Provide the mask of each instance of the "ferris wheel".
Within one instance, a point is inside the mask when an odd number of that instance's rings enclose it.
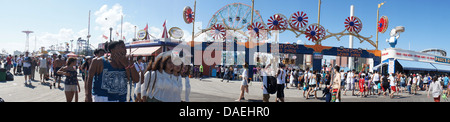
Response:
[[[227,30],[240,30],[244,31],[248,29],[246,28],[252,24],[251,20],[252,10],[251,6],[241,3],[233,3],[225,6],[216,12],[210,20],[208,24],[208,28],[212,28],[213,27],[217,24],[223,24]],[[254,11],[253,19],[253,23],[257,22],[261,23],[265,23],[264,22],[261,16],[258,11]]]

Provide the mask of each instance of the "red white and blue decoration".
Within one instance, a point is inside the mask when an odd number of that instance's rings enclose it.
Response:
[[[267,24],[269,29],[272,30],[277,30],[284,31],[287,27],[287,22],[285,16],[280,14],[276,14],[272,16],[268,19],[268,22],[270,23]]]
[[[346,30],[351,33],[355,33],[357,34],[362,30],[363,24],[362,26],[362,22],[358,17],[354,16],[350,16],[352,17],[348,17],[345,21],[344,23],[345,25]]]
[[[382,33],[386,32],[386,31],[388,27],[388,17],[386,16],[382,16],[378,22],[378,28],[377,26],[378,32]]]
[[[253,24],[249,25],[247,29],[250,31],[254,31],[250,33],[250,36],[254,38],[256,37],[260,37],[261,33],[259,32],[264,29],[265,29],[265,26],[262,24],[258,22],[254,22],[256,23],[251,23]]]
[[[184,21],[188,24],[192,23],[194,21],[195,17],[195,15],[191,8],[188,6],[187,5],[184,9],[183,14]]]
[[[306,16],[307,14],[302,11],[301,14],[298,10],[297,12],[292,14],[289,20],[291,28],[297,30],[301,30],[305,28],[308,23],[308,17]]]
[[[219,39],[223,39],[225,37],[226,31],[223,25],[221,24],[214,24],[216,25],[212,26],[211,30],[212,30],[211,36],[215,39],[217,40]]]
[[[305,34],[307,39],[313,42],[317,41],[321,39],[326,36],[325,29],[324,27],[316,23],[309,25],[306,29]]]

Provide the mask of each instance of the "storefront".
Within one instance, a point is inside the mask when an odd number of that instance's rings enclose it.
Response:
[[[432,54],[413,51],[396,48],[390,48],[382,51],[382,63],[376,67],[377,69],[384,73],[394,73],[398,72],[411,73],[419,73],[426,74],[428,73],[433,74],[450,73],[450,58],[448,57],[437,55]]]

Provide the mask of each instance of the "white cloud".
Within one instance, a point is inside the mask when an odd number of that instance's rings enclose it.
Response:
[[[96,40],[97,40],[95,44],[100,43],[107,40],[103,38],[103,34],[109,38],[110,34],[110,32],[109,28],[112,27],[113,29],[111,36],[116,40],[122,39],[124,38],[120,37],[121,29],[122,27],[122,34],[126,39],[126,41],[132,41],[132,40],[135,36],[135,31],[138,31],[139,31],[139,27],[136,25],[131,23],[126,21],[126,16],[123,12],[123,8],[120,4],[116,4],[109,8],[108,5],[104,5],[98,10],[94,12],[96,26],[94,28],[95,30],[100,32],[100,34],[98,35],[93,35],[92,37]],[[121,27],[121,21],[123,15],[123,24]],[[119,33],[119,37],[117,34],[115,33]],[[136,30],[135,30],[135,26],[136,26]]]
[[[70,43],[70,40],[75,40],[79,38],[79,37],[86,38],[87,32],[87,28],[81,30],[77,32],[75,32],[71,29],[63,28],[59,30],[58,33],[54,33],[44,32],[45,33],[37,37],[37,48],[44,47],[49,50],[49,46],[54,45],[62,45],[66,42]],[[30,44],[33,44],[34,47],[34,43],[31,43],[31,40],[35,41],[34,40],[30,38]],[[76,42],[74,42],[74,48],[75,50],[75,46]],[[35,49],[33,48],[35,47],[31,48],[29,49]]]

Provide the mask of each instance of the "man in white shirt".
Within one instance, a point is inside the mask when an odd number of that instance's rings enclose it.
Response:
[[[44,76],[48,74],[47,65],[47,60],[43,54],[42,54],[40,59],[39,60],[38,65],[39,63],[39,70],[40,78],[41,82],[45,83],[44,78]]]
[[[374,71],[376,72],[373,74],[372,80],[374,84],[374,87],[373,88],[375,92],[376,90],[376,94],[380,95],[378,94],[382,93],[378,91],[378,84],[380,84],[380,75],[378,71]]]
[[[390,77],[388,77],[391,90],[392,91],[390,95],[389,94],[390,98],[393,98],[394,93],[396,93],[397,92],[396,87],[397,84],[395,78],[391,72],[389,76]]]
[[[279,67],[279,69],[277,73],[277,94],[276,92],[277,96],[277,103],[279,99],[280,102],[284,102],[284,88],[285,82],[284,80],[286,76],[286,74],[285,69],[284,71],[285,66],[280,64]]]
[[[347,90],[352,90],[352,97],[354,94],[354,78],[355,78],[354,74],[355,70],[350,71],[352,72],[349,71],[348,75],[347,73],[346,88],[344,91],[344,95],[346,95]]]
[[[340,83],[341,87],[344,87],[345,81],[345,77],[346,79],[344,70],[341,70],[340,73],[341,77],[340,75],[341,81],[341,85]]]
[[[25,56],[23,62],[23,72],[25,80],[25,85],[27,80],[31,86],[31,78],[30,80],[31,76],[30,78],[31,72],[31,68],[30,70],[31,64],[31,59],[29,56],[28,58],[29,52],[25,52]]]

